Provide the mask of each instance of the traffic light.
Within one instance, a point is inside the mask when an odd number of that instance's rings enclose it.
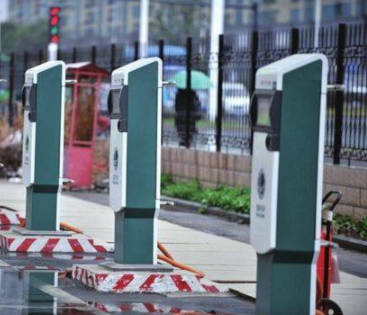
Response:
[[[59,28],[60,14],[61,8],[59,7],[51,7],[50,10],[49,29],[49,39],[51,43],[59,43],[60,37],[60,26]]]

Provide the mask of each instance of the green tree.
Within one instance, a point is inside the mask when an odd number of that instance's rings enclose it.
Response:
[[[155,41],[159,39],[164,39],[170,41],[184,41],[187,36],[198,36],[203,28],[209,26],[210,11],[202,9],[198,6],[169,5],[165,6],[159,5],[151,7],[150,28],[150,38]]]
[[[2,51],[5,53],[9,53],[13,51],[24,51],[26,50],[31,51],[37,49],[46,47],[48,40],[48,26],[47,21],[43,21],[36,24],[30,25],[19,25],[13,22],[6,22],[1,25],[2,31]]]

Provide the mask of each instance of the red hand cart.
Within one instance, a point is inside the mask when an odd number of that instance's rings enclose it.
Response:
[[[326,315],[332,314],[335,315],[344,315],[341,309],[335,302],[330,299],[331,293],[331,285],[334,281],[333,276],[338,270],[336,263],[336,260],[333,260],[333,256],[332,249],[338,246],[332,242],[333,238],[333,231],[332,224],[334,210],[342,197],[342,192],[338,191],[329,191],[324,197],[322,203],[323,207],[322,212],[321,248],[317,264],[318,286],[318,309],[322,311]],[[330,203],[331,197],[335,197],[334,201]]]

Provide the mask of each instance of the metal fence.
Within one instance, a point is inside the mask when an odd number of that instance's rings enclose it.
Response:
[[[315,47],[315,33],[313,28],[276,29],[271,31],[248,32],[222,35],[217,38],[189,38],[173,43],[162,40],[157,43],[151,43],[146,47],[141,47],[138,42],[125,46],[114,44],[105,47],[75,48],[70,51],[59,51],[58,58],[66,62],[93,61],[99,66],[111,71],[116,68],[139,58],[140,53],[143,49],[149,56],[159,56],[164,62],[164,81],[178,76],[182,80],[177,88],[166,88],[163,93],[163,122],[162,141],[164,145],[189,147],[220,152],[250,152],[252,139],[248,116],[250,97],[254,90],[255,73],[258,68],[287,56],[297,53],[319,52],[325,54],[329,61],[328,85],[344,85],[344,90],[332,90],[328,92],[325,144],[325,156],[336,165],[342,161],[357,162],[367,161],[367,24],[341,24],[334,26],[326,26],[319,29],[317,43]],[[12,123],[13,103],[19,97],[25,69],[46,60],[46,53],[41,50],[37,52],[25,52],[10,55],[9,63],[2,66],[1,75],[7,77],[10,96],[7,112],[2,106],[2,114],[9,114],[9,123]]]

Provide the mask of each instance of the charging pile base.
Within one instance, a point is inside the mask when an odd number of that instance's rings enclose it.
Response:
[[[53,232],[47,231],[31,231],[20,228],[14,228],[7,231],[0,231],[0,247],[10,252],[25,253],[100,253],[113,252],[114,248],[112,245],[97,239],[89,237],[83,234],[60,231]]]
[[[117,293],[157,293],[161,294],[176,293],[225,293],[229,292],[228,288],[198,277],[194,274],[177,270],[173,270],[169,267],[159,265],[155,266],[148,265],[145,267],[138,265],[126,265],[124,269],[111,268],[111,265],[107,266],[102,264],[98,265],[73,265],[72,278],[82,283],[88,287],[100,292]],[[111,264],[109,261],[107,264]]]

